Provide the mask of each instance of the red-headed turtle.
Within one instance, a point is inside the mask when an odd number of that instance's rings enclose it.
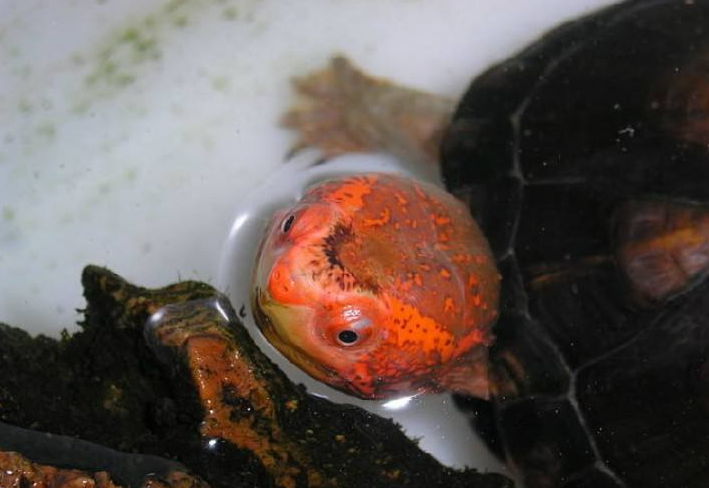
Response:
[[[385,398],[400,394],[448,389],[488,397],[487,348],[490,343],[490,327],[498,314],[499,276],[487,242],[465,206],[452,195],[432,185],[385,173],[369,173],[332,180],[311,187],[295,206],[277,214],[260,249],[258,266],[255,274],[254,307],[262,332],[284,355],[314,377],[334,387],[363,398]]]
[[[470,342],[474,356],[488,343],[489,365],[470,368],[469,356],[440,349],[435,367],[442,380],[421,384],[430,389],[453,387],[476,384],[488,387],[466,390],[490,401],[459,394],[457,398],[489,445],[521,473],[527,488],[709,487],[709,134],[709,0],[644,0],[621,3],[557,28],[537,42],[476,78],[457,106],[365,76],[342,59],[297,84],[306,101],[287,115],[286,124],[299,130],[303,144],[321,147],[325,154],[376,148],[439,161],[448,190],[467,203],[489,244],[493,261],[474,268],[452,268],[455,254],[468,255],[474,264],[489,251],[478,239],[476,224],[465,223],[448,235],[457,249],[440,261],[401,256],[423,244],[440,242],[442,227],[435,222],[442,196],[427,197],[435,206],[418,211],[416,221],[430,230],[429,236],[396,232],[389,222],[376,243],[356,245],[366,221],[393,221],[406,226],[397,195],[411,204],[416,190],[403,192],[393,177],[365,175],[350,181],[361,191],[384,192],[366,213],[351,212],[344,219],[335,206],[317,214],[311,210],[349,183],[327,183],[310,191],[301,204],[281,215],[271,231],[266,258],[271,265],[281,258],[291,273],[284,283],[298,286],[283,296],[293,305],[313,290],[292,278],[299,272],[326,281],[327,259],[341,275],[327,286],[362,289],[361,300],[378,299],[365,319],[346,317],[347,299],[340,303],[313,292],[306,310],[267,298],[260,308],[268,317],[267,334],[283,350],[317,364],[305,369],[321,378],[348,368],[314,353],[301,334],[318,309],[334,303],[341,309],[315,340],[327,341],[347,364],[358,364],[357,341],[377,340],[389,345],[402,340],[395,321],[398,303],[411,308],[411,316],[431,318],[430,340]],[[402,372],[421,371],[405,361],[398,370],[398,349],[391,348],[353,376],[339,376],[334,385],[368,398],[413,380]],[[276,239],[290,243],[283,230],[321,239],[313,258],[274,253]],[[276,265],[269,278],[262,268],[257,282],[260,288],[282,284],[284,269]],[[492,308],[496,299],[496,268],[502,275],[498,313]],[[446,203],[446,218],[458,218],[458,204]],[[366,331],[351,345],[349,329]],[[452,298],[451,321],[445,322],[447,298]],[[292,330],[288,324],[294,310],[302,312]],[[297,227],[323,224],[320,234]],[[469,290],[468,277],[480,281],[482,288]],[[421,346],[429,339],[420,331],[415,338]],[[459,287],[442,279],[446,271]],[[421,348],[422,366],[431,360]]]

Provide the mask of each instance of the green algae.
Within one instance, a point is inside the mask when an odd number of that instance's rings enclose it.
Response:
[[[224,9],[222,13],[222,17],[226,20],[230,21],[234,21],[238,19],[239,17],[239,10],[234,7],[229,7],[225,9]]]
[[[223,92],[227,92],[231,85],[231,81],[229,77],[225,76],[217,76],[212,79],[212,88],[216,91]]]
[[[55,138],[57,130],[55,126],[50,122],[42,122],[36,129],[36,133],[41,137],[46,140],[51,140]]]
[[[16,216],[14,208],[9,206],[5,206],[2,210],[2,216],[3,220],[8,221],[12,221],[14,220]]]
[[[170,0],[146,14],[130,21],[109,34],[92,55],[75,54],[71,61],[76,65],[89,64],[89,72],[84,79],[86,87],[100,90],[106,94],[126,88],[139,80],[142,67],[159,62],[169,41],[177,32],[185,29],[202,17],[211,14],[214,8],[219,7],[223,20],[234,21],[239,17],[239,10],[234,6],[229,4],[238,0]]]

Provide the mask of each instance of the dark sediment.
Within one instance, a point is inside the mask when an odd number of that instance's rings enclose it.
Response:
[[[187,281],[153,291],[132,285],[106,269],[90,266],[82,274],[87,306],[80,332],[57,340],[40,337],[34,338],[19,329],[0,325],[0,417],[3,422],[33,430],[71,436],[137,456],[151,455],[178,461],[213,487],[268,486],[296,487],[305,486],[389,486],[508,487],[512,483],[501,475],[446,469],[404,435],[396,424],[352,406],[339,405],[307,395],[302,387],[295,385],[259,351],[227,301],[208,285]],[[0,451],[9,451],[0,434]],[[120,480],[123,473],[109,473]]]

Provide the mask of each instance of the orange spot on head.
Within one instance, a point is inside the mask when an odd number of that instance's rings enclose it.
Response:
[[[399,277],[398,277],[394,280],[393,285],[394,289],[395,289],[403,293],[409,292],[411,289],[413,285],[412,281],[407,279],[403,280]]]
[[[431,317],[423,315],[417,307],[391,297],[393,314],[390,318],[392,322],[391,329],[403,330],[404,334],[392,334],[390,339],[397,349],[408,348],[415,352],[416,362],[410,366],[421,366],[427,361],[439,362],[448,360],[454,352],[453,343],[453,337],[448,330]],[[450,306],[454,307],[454,303],[451,299]]]
[[[454,263],[459,264],[464,263],[468,263],[472,262],[473,258],[470,254],[454,254],[451,259]]]
[[[450,297],[446,297],[446,298],[444,302],[444,312],[449,313],[454,312],[455,309],[454,304],[454,300]]]
[[[363,218],[362,222],[365,227],[379,227],[385,225],[390,222],[391,213],[388,207],[385,207],[380,213],[379,217],[370,219],[371,218]]]
[[[339,204],[352,210],[358,210],[364,206],[363,197],[371,192],[378,177],[371,175],[363,176],[353,177],[340,182],[335,187],[326,185],[322,188],[328,193],[323,194],[323,199],[328,202]]]
[[[433,216],[433,219],[436,225],[443,226],[451,223],[451,219],[446,216],[442,215],[437,215],[439,216]]]
[[[412,186],[413,186],[415,192],[420,199],[424,201],[428,201],[429,200],[429,196],[420,186],[420,185],[414,183]]]
[[[418,273],[414,273],[414,281],[419,287],[424,285],[421,277]]]
[[[440,272],[440,276],[444,278],[445,279],[450,279],[451,277],[451,273],[446,269],[445,268],[441,268]]]

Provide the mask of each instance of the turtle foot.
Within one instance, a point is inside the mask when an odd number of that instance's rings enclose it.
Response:
[[[438,158],[438,147],[442,133],[453,111],[454,103],[441,97],[397,85],[387,80],[369,76],[358,69],[344,57],[338,56],[332,59],[328,67],[301,78],[294,79],[294,86],[299,98],[293,107],[282,118],[282,125],[296,131],[299,137],[293,151],[309,147],[318,148],[326,158],[352,152],[386,152],[411,160],[425,160],[435,163]]]
[[[352,112],[358,110],[358,104],[354,103],[358,92],[366,86],[369,78],[354,68],[346,58],[335,57],[328,67],[301,78],[294,79],[293,84],[298,96],[297,102],[283,117],[281,122],[283,126],[295,130],[300,137],[293,150],[295,151],[309,147],[318,148],[326,158],[350,152],[364,152],[370,149],[366,140],[357,134],[356,121],[352,120]]]

